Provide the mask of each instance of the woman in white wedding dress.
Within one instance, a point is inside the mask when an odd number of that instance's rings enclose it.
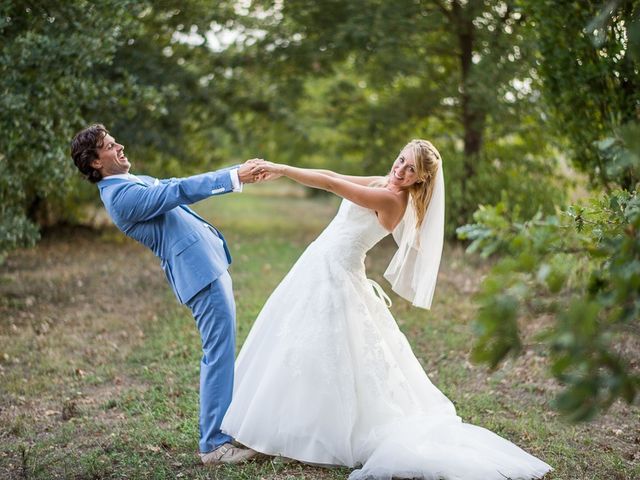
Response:
[[[396,292],[421,307],[430,307],[442,250],[444,215],[444,185],[440,155],[430,142],[415,139],[402,150],[386,177],[351,177],[324,170],[303,169],[262,161],[257,164],[254,172],[277,176],[283,175],[308,186],[328,190],[344,198],[336,217],[299,259],[264,305],[237,359],[233,398],[221,429],[249,448],[270,455],[279,455],[310,463],[354,467],[349,479],[422,478],[436,480],[496,480],[541,478],[552,467],[488,430],[461,422],[451,401],[431,383],[387,307],[383,290],[365,276],[364,259],[366,252],[392,231],[400,246],[385,275]]]

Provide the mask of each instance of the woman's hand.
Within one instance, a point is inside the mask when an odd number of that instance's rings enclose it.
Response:
[[[258,158],[254,158],[246,161],[238,168],[238,177],[241,183],[253,183],[260,180],[259,176],[253,173],[252,169],[256,162],[262,160]]]
[[[284,170],[286,165],[279,164],[260,159],[253,163],[252,166],[251,172],[259,177],[261,181],[272,180],[280,177],[284,174]]]

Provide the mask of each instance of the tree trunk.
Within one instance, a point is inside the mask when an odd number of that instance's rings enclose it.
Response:
[[[485,118],[485,113],[474,99],[474,93],[472,81],[474,33],[473,16],[473,11],[464,11],[458,2],[454,2],[452,12],[457,25],[459,46],[460,50],[459,57],[461,72],[461,81],[460,85],[461,97],[461,113],[462,119],[464,148],[463,167],[464,174],[461,185],[462,195],[466,196],[469,189],[469,180],[475,176],[477,164],[482,147]],[[462,216],[467,217],[471,212],[463,211]],[[468,221],[468,218],[461,218],[460,221]]]

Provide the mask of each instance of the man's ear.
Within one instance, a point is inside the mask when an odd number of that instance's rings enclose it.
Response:
[[[97,158],[92,161],[90,165],[91,167],[97,170],[100,170],[102,167],[102,163],[99,158]]]

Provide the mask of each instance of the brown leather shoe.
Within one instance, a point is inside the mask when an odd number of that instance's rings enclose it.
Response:
[[[231,464],[237,464],[248,460],[259,453],[249,448],[243,448],[237,447],[229,443],[225,443],[209,453],[200,453],[199,455],[201,460],[204,465]]]

